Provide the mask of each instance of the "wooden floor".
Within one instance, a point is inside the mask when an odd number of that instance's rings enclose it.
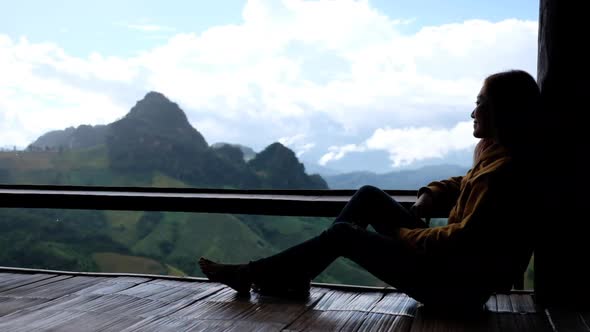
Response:
[[[152,276],[72,275],[57,273],[5,270],[0,269],[0,331],[213,331],[217,330],[250,331],[430,331],[588,331],[589,313],[550,313],[535,307],[532,295],[528,293],[500,294],[490,298],[483,313],[464,317],[451,317],[429,312],[413,300],[398,292],[377,289],[367,290],[317,286],[313,287],[310,298],[304,301],[290,301],[252,294],[250,298],[238,298],[233,291],[219,284],[205,281],[166,279]]]

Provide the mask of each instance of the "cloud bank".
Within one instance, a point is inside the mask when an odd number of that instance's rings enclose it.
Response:
[[[349,153],[367,150],[383,150],[388,152],[393,165],[403,165],[427,158],[440,156],[473,143],[468,121],[475,97],[485,76],[500,70],[519,68],[535,73],[538,22],[510,19],[494,22],[476,19],[436,26],[424,26],[411,34],[400,33],[399,25],[418,24],[419,18],[388,17],[365,1],[303,1],[295,0],[273,1],[249,0],[243,8],[242,23],[214,26],[200,33],[176,33],[153,48],[141,50],[129,57],[117,57],[95,52],[85,57],[72,56],[56,42],[32,43],[25,37],[16,39],[0,34],[0,141],[5,145],[24,146],[46,131],[74,125],[108,123],[124,115],[134,103],[150,90],[158,90],[180,104],[195,127],[203,133],[209,142],[231,141],[259,148],[281,138],[300,137],[289,143],[300,156],[315,156],[320,163],[327,164],[343,158]],[[328,125],[342,135],[331,138],[320,135]],[[141,31],[157,31],[162,26],[133,26]],[[319,124],[317,118],[326,119]]]
[[[319,164],[325,166],[328,162],[341,159],[347,154],[353,152],[363,152],[369,150],[384,150],[389,152],[392,167],[398,167],[412,164],[415,161],[432,158],[443,158],[448,152],[453,151],[463,150],[476,144],[477,140],[472,136],[473,128],[472,122],[466,121],[458,123],[455,127],[448,129],[435,129],[427,127],[414,128],[414,127],[398,129],[386,128],[380,128],[376,130],[371,137],[361,144],[358,145],[350,144],[342,146],[332,146],[326,154],[320,159]]]

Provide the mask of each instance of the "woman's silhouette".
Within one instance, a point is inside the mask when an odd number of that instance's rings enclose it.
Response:
[[[419,189],[417,202],[408,211],[380,189],[370,186],[361,187],[353,196],[330,227],[319,235],[272,256],[244,264],[233,265],[216,263],[204,258],[199,261],[201,269],[209,279],[223,283],[241,293],[249,292],[252,287],[259,292],[284,296],[305,295],[309,290],[309,283],[338,257],[345,257],[357,263],[375,276],[425,304],[440,306],[452,304],[468,307],[482,305],[493,292],[509,290],[518,276],[522,277],[532,253],[532,237],[530,211],[530,176],[533,172],[531,142],[534,133],[540,97],[539,89],[534,79],[524,71],[514,70],[491,75],[485,79],[471,116],[474,120],[474,136],[481,139],[475,148],[473,168],[465,175],[431,183]],[[429,228],[420,218],[430,216],[434,213],[448,213],[448,225]],[[366,230],[370,224],[375,231]]]

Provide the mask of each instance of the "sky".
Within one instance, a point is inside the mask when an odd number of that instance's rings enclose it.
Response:
[[[107,124],[124,116],[148,91],[160,91],[186,111],[190,123],[205,136],[208,143],[227,142],[247,145],[259,151],[276,140],[288,146],[308,165],[343,171],[366,170],[381,172],[436,163],[468,163],[474,144],[470,114],[483,79],[494,72],[510,69],[523,69],[536,76],[538,0],[450,1],[423,0],[405,1],[300,0],[140,1],[60,1],[3,1],[0,17],[0,147],[24,147],[47,131],[85,124]]]

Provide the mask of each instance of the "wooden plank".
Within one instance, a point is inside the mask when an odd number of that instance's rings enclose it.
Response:
[[[289,327],[288,331],[357,331],[363,320],[367,318],[368,314],[366,312],[352,311],[325,311],[311,310],[298,319]]]
[[[42,321],[52,329],[78,331],[85,330],[92,331],[105,329],[115,331],[120,331],[146,319],[165,316],[185,306],[222,288],[222,286],[212,283],[198,283],[164,280],[160,286],[157,281],[151,288],[142,287],[148,279],[134,278],[123,278],[104,281],[96,277],[98,283],[53,301],[29,308],[0,319],[0,327],[10,328],[23,326],[29,329],[37,329],[37,321]],[[177,294],[183,291],[183,295],[178,294],[172,300],[168,295],[158,300],[158,292],[166,292],[171,288],[175,288]],[[60,317],[64,323],[55,322],[52,317]]]
[[[420,308],[420,314],[416,316],[412,331],[436,331],[440,330],[479,331],[551,331],[551,326],[548,320],[542,311],[538,313],[531,293],[525,292],[520,293],[500,294],[495,294],[490,297],[485,305],[485,311],[478,314],[463,314],[456,312],[454,316],[433,312]]]
[[[503,313],[510,313],[514,312],[514,310],[510,296],[511,295],[505,294],[495,294],[496,300],[497,309],[496,312]]]
[[[485,307],[485,310],[493,312],[497,312],[498,311],[498,307],[496,295],[491,295],[489,299],[487,301],[484,307]]]
[[[55,299],[65,296],[101,281],[97,278],[86,278],[82,280],[74,278],[70,276],[55,276],[50,278],[31,283],[11,289],[0,294],[0,316],[8,316],[10,321],[10,314],[21,310],[30,311],[34,311],[39,310],[45,307],[53,307]]]
[[[492,312],[492,319],[495,321],[489,323],[502,331],[551,331],[551,326],[543,311],[538,311],[536,307],[531,293],[511,293],[509,294],[497,294],[492,296],[486,304],[486,309]]]
[[[532,293],[522,293],[501,294],[493,294],[488,300],[485,306],[486,310],[498,313],[536,313],[537,310]]]
[[[413,321],[413,317],[404,316],[388,314],[370,313],[362,322],[357,331],[399,331],[401,332],[406,331],[410,331]]]
[[[195,302],[170,315],[172,317],[176,317],[180,319],[224,320],[230,321],[236,319],[243,314],[257,305],[257,296],[253,294],[248,297],[242,296],[238,296],[236,292],[228,288],[224,288],[219,292],[200,301]]]
[[[359,327],[359,331],[409,331],[418,308],[419,303],[405,294],[398,292],[386,293],[371,309],[370,307],[371,312],[361,323]]]
[[[419,313],[414,320],[411,331],[438,331],[442,330],[449,331],[547,331],[552,331],[551,326],[545,316],[539,313],[531,314],[521,314],[501,312],[500,313],[484,312],[479,315],[473,316],[442,316],[438,314],[427,313],[425,314]]]
[[[158,188],[139,188],[52,186],[0,185],[0,207],[86,209],[113,210],[166,211],[245,214],[295,216],[336,216],[355,192],[355,190],[245,190]],[[387,190],[386,192],[403,205],[408,207],[416,201],[416,191],[404,190]]]
[[[139,322],[116,332],[151,332],[174,331],[225,331],[231,328],[232,322],[223,320],[200,320],[196,319],[192,320],[178,319],[178,317],[161,317],[159,318],[153,318]]]
[[[255,305],[243,312],[232,325],[232,329],[237,331],[250,329],[250,326],[255,326],[264,327],[265,330],[279,330],[287,328],[298,318],[308,311],[325,295],[326,291],[322,290],[311,291],[309,298],[302,300],[287,300],[275,297],[261,296],[254,294],[253,300]]]
[[[166,280],[159,280],[157,279],[120,292],[121,295],[127,295],[140,298],[144,298],[169,303],[181,301],[186,302],[191,302],[199,300],[209,296],[226,287],[218,283],[204,282],[193,282]]]
[[[4,316],[22,309],[27,308],[41,304],[52,300],[49,299],[37,298],[30,298],[8,297],[0,297],[0,316]]]
[[[104,279],[95,277],[84,277],[58,276],[54,278],[45,280],[13,289],[6,292],[0,293],[0,296],[11,296],[54,299],[77,292],[84,288],[92,286],[101,282]]]
[[[590,311],[582,311],[580,313],[585,324],[585,325],[590,327]]]
[[[80,290],[101,281],[98,278],[61,276],[53,276],[50,278],[46,278],[39,281],[20,286],[1,293],[0,294],[0,313],[2,316],[0,323],[10,325],[22,311],[25,321],[29,317],[31,312],[41,312],[35,308],[41,308],[44,306],[51,306],[50,304],[53,300]],[[22,322],[17,319],[16,327],[20,326]],[[23,275],[27,280],[28,275]]]
[[[136,286],[140,284],[148,282],[152,280],[151,278],[131,277],[119,277],[115,278],[109,278],[105,279],[101,282],[92,286],[82,289],[72,295],[104,295],[117,293],[122,291]]]
[[[6,273],[0,276],[0,284],[2,285],[0,288],[0,316],[4,316],[25,308],[27,308],[51,301],[51,299],[46,298],[24,297],[20,296],[33,289],[46,285],[49,283],[55,282],[65,279],[58,276],[49,274],[23,274]]]
[[[329,310],[370,312],[375,305],[383,298],[383,293],[378,291],[360,293],[356,292],[346,292],[334,290],[329,292],[314,306],[313,310],[320,310],[325,311]]]
[[[386,293],[384,297],[372,308],[371,312],[376,313],[388,314],[393,315],[398,315],[406,316],[411,318],[415,317],[417,311],[420,304],[415,300],[403,293],[397,292]]]
[[[515,293],[517,294],[510,294],[510,300],[512,304],[513,309],[515,313],[536,313],[537,309],[533,299],[532,294],[521,294]]]
[[[77,310],[81,310],[84,306],[103,295],[113,294],[126,289],[133,287],[138,284],[152,279],[146,278],[138,278],[122,277],[120,278],[109,278],[99,279],[99,282],[88,287],[83,288],[66,296],[63,296],[47,302],[41,302],[37,305],[31,305],[26,309],[38,311],[48,308],[52,310],[63,310],[71,307]]]
[[[418,310],[410,331],[414,332],[443,331],[501,331],[495,318],[493,313],[483,311],[478,314],[461,314],[457,313],[449,314],[443,314],[421,307]]]
[[[46,279],[50,279],[56,276],[53,274],[31,274],[5,273],[0,273],[0,293],[7,291],[11,289],[23,286],[32,283]]]
[[[490,298],[486,306],[489,311],[482,311],[480,315],[446,317],[438,313],[426,310],[415,301],[402,293],[373,290],[368,292],[331,290],[324,288],[313,287],[309,299],[302,301],[290,301],[253,294],[249,298],[238,297],[234,291],[218,283],[192,282],[133,277],[110,278],[106,277],[68,276],[55,276],[35,281],[33,275],[22,275],[25,279],[33,282],[0,293],[0,331],[58,330],[63,331],[99,330],[118,331],[153,331],[206,330],[249,331],[303,330],[384,331],[550,331],[552,327],[544,312],[538,312],[530,293],[497,294]],[[551,317],[558,331],[581,331],[590,330],[586,323],[587,313],[554,312]],[[0,283],[4,281],[14,285],[14,276],[0,273]]]
[[[321,292],[312,293],[309,299],[302,301],[291,301],[273,297],[260,296],[253,292],[249,297],[238,296],[232,289],[224,288],[223,290],[210,296],[192,303],[175,312],[139,322],[130,327],[125,331],[160,331],[169,330],[173,331],[180,330],[211,330],[222,329],[228,331],[278,331],[290,324],[293,320],[299,316],[321,297]]]
[[[22,311],[0,318],[0,330],[17,332],[24,331],[92,331],[102,330],[111,331],[120,331],[143,318],[138,317],[134,317],[122,314],[116,315],[111,315],[92,312],[59,311],[55,310],[43,310],[41,311]]]
[[[325,314],[323,311],[313,309],[306,312],[289,325],[284,331],[321,331],[322,329],[325,331],[340,331],[349,319],[351,313],[356,313],[365,318],[365,314],[352,311],[348,312],[338,312],[347,317],[338,317],[332,313]]]
[[[494,317],[500,330],[509,332],[530,331],[532,332],[537,331],[543,332],[544,331],[553,331],[552,327],[546,316],[542,313],[495,313]]]
[[[54,276],[50,278],[43,279],[35,282],[29,283],[0,292],[0,296],[10,296],[14,297],[19,296],[27,296],[28,294],[36,289],[42,289],[46,285],[50,285],[48,284],[55,283],[66,279],[73,278],[70,276],[61,276],[57,275],[59,276]]]
[[[580,331],[578,332],[590,331],[590,329],[585,319],[581,313],[577,311],[554,309],[547,309],[546,312],[547,316],[550,320],[555,330],[561,332],[567,332]]]
[[[346,292],[335,290],[331,290],[324,295],[313,307],[298,318],[288,327],[288,330],[301,331],[299,330],[322,331],[330,331],[335,330],[350,331],[354,331],[359,329],[365,320],[369,318],[369,314],[374,307],[383,297],[383,293],[378,291],[367,292],[363,293],[353,292]],[[376,324],[379,317],[370,317],[371,321],[367,323],[367,327],[372,327],[374,322]]]
[[[38,310],[43,310],[48,309],[53,310],[95,312],[115,315],[122,312],[126,315],[138,316],[142,318],[161,315],[166,315],[176,311],[194,301],[200,299],[216,292],[223,287],[219,285],[211,283],[185,283],[184,287],[154,287],[148,283],[139,284],[117,291],[108,293],[104,290],[115,289],[110,286],[103,284],[105,288],[89,292],[85,291],[76,293],[53,302],[48,307],[40,306],[33,309]],[[165,296],[161,298],[157,295],[168,291],[173,288],[177,295],[173,301]],[[183,282],[173,282],[182,284]]]

